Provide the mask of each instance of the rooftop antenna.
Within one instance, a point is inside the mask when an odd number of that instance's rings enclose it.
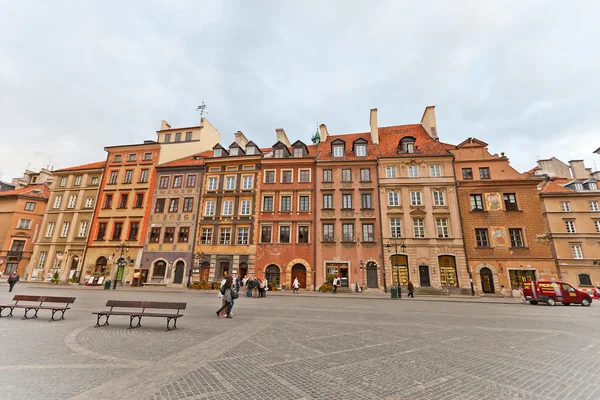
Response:
[[[200,113],[201,119],[205,113],[208,114],[207,110],[206,112],[206,107],[207,107],[203,101],[201,105],[197,107],[197,111],[200,111]]]

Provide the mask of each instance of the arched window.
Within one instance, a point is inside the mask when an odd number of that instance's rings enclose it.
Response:
[[[579,285],[582,286],[593,286],[590,275],[588,274],[580,274],[578,275]]]
[[[408,257],[405,255],[394,255],[391,257],[392,273],[392,280],[394,285],[398,285],[398,280],[402,286],[408,285],[410,277],[408,265]]]
[[[265,276],[268,282],[270,283],[275,282],[276,287],[277,286],[279,285],[280,275],[280,270],[278,266],[273,264],[271,264],[266,268],[265,272]]]
[[[457,271],[456,266],[456,260],[454,256],[447,255],[439,256],[438,261],[440,273],[440,283],[442,287],[458,287]]]
[[[154,263],[153,275],[151,276],[158,278],[162,278],[165,276],[166,270],[166,262],[162,260],[159,260]]]

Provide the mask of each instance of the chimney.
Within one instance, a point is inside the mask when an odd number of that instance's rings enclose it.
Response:
[[[283,128],[277,128],[276,130],[276,134],[277,140],[287,146],[291,146],[291,144]]]
[[[245,152],[246,146],[246,145],[249,141],[241,131],[237,131],[235,134],[235,143],[237,143]]]
[[[572,160],[568,162],[571,170],[572,177],[576,179],[588,179],[589,175],[586,170],[584,165],[584,161],[582,160]]]
[[[438,142],[439,138],[437,132],[437,127],[435,113],[435,106],[427,106],[425,110],[421,119],[421,123],[423,127],[429,135],[431,137]]]
[[[166,130],[171,129],[171,127],[167,121],[163,120],[162,119],[161,126],[160,130],[163,131],[161,130]]]
[[[370,110],[370,127],[371,137],[373,144],[379,144],[378,126],[377,113],[377,109],[375,108]]]
[[[321,124],[319,127],[320,133],[320,142],[322,143],[326,142],[328,137],[328,133],[327,128],[325,124]]]

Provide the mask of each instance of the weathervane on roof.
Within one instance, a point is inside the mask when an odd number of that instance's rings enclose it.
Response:
[[[317,128],[315,133],[312,137],[311,139],[313,144],[315,144],[315,145],[320,143],[319,125],[317,123]]]
[[[201,118],[202,118],[204,113],[208,114],[206,113],[209,113],[205,110],[207,106],[206,106],[204,102],[203,101],[201,105],[197,107],[197,111],[200,111]]]

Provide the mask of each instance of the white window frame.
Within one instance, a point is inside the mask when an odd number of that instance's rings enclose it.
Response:
[[[574,220],[565,220],[564,223],[565,221],[566,232],[569,233],[577,233],[575,222]]]
[[[292,226],[288,224],[281,224],[279,225],[278,234],[278,241],[277,243],[289,244],[293,243],[292,237],[293,235]],[[281,239],[281,233],[283,228],[287,228],[289,231],[289,237],[287,242],[282,242]]]
[[[594,220],[594,225],[597,233],[600,233],[600,220]]]
[[[408,168],[408,177],[410,178],[414,178],[419,177],[419,170],[418,165],[409,165]]]
[[[37,267],[38,269],[42,269],[44,268],[47,257],[47,251],[41,251],[40,254],[40,256]]]
[[[82,177],[83,176],[79,175],[75,177],[74,186],[80,186],[82,181]]]
[[[445,198],[445,192],[443,191],[433,191],[433,198],[434,206],[444,206],[446,205]]]
[[[396,178],[397,176],[397,170],[395,166],[387,166],[386,169],[386,178]]]
[[[225,179],[225,190],[235,190],[236,187],[235,176],[226,176]]]
[[[395,191],[391,191],[389,192],[388,193],[388,206],[392,207],[399,206],[400,206],[399,195],[399,193]]]
[[[233,214],[233,200],[224,200],[223,202],[222,215],[227,216],[232,216]]]
[[[94,198],[90,198],[92,197],[86,199],[85,208],[93,208],[94,202]]]
[[[265,170],[264,172],[263,179],[263,183],[268,184],[273,184],[277,182],[276,177],[276,170]],[[273,181],[269,183],[267,179],[268,173],[272,173],[273,179]]]
[[[393,238],[401,238],[402,236],[402,226],[401,219],[399,218],[391,218],[390,221],[390,236]]]
[[[75,208],[77,200],[77,195],[70,195],[68,204],[67,208],[71,209]]]
[[[333,148],[332,156],[335,158],[340,158],[344,157],[344,145],[334,145]]]
[[[243,176],[243,179],[242,177],[243,184],[242,188],[245,190],[252,189],[253,187],[253,176],[246,175],[248,176]]]
[[[215,191],[218,190],[218,177],[216,176],[210,176],[212,177],[208,177],[207,186],[207,190],[211,191]]]
[[[81,221],[79,230],[78,237],[86,237],[87,235],[88,221]]]
[[[285,195],[280,195],[279,208],[280,211],[283,212],[291,212],[292,210],[292,198],[293,198],[291,194],[283,194]],[[284,203],[284,198],[289,198],[289,206],[287,209],[283,207]]]
[[[423,205],[422,192],[420,191],[411,191],[410,194],[411,202],[411,206],[421,206]]]
[[[67,184],[67,177],[64,176],[62,177],[61,178],[59,186],[61,187],[65,187]]]
[[[570,212],[571,210],[570,202],[568,201],[561,201],[560,205],[562,213],[563,212]]]
[[[590,211],[596,212],[600,211],[600,207],[599,206],[598,201],[590,201],[589,203],[589,207]]]
[[[19,223],[17,227],[19,229],[31,229],[31,224],[32,220],[28,219],[19,219]]]
[[[64,222],[63,225],[60,236],[62,238],[66,238],[68,235],[70,227],[70,222]]]
[[[274,212],[275,208],[275,206],[274,202],[275,196],[271,194],[269,195],[263,195],[262,197],[261,206],[261,210],[265,212]],[[265,199],[267,198],[271,198],[271,209],[269,210],[265,208]]]
[[[584,258],[582,248],[583,247],[579,244],[572,244],[571,247],[572,254],[574,259],[582,259]]]
[[[237,231],[237,244],[240,245],[248,245],[249,243],[249,228],[247,227],[239,227]]]
[[[230,227],[224,227],[219,229],[219,245],[230,245],[231,243],[232,228]],[[227,240],[222,241],[223,235],[228,233],[229,235],[229,239]]]
[[[200,244],[205,245],[210,245],[212,244],[213,232],[213,228],[202,228],[201,232],[200,243]]]
[[[367,155],[367,148],[365,144],[359,144],[355,146],[356,152],[355,150],[355,155],[358,157],[366,157]]]
[[[300,158],[304,156],[304,153],[303,148],[299,147],[295,147],[293,150],[293,157],[296,158]]]
[[[229,152],[230,156],[238,156],[239,152],[239,149],[236,147],[232,147],[234,148],[230,148]]]
[[[413,221],[413,233],[415,238],[425,238],[425,220],[422,218],[414,218]],[[419,221],[419,223],[416,222]]]
[[[436,223],[437,237],[440,238],[449,238],[449,223],[447,218],[436,218]]]
[[[598,188],[597,184],[594,182],[589,182],[588,184],[588,188],[591,190],[597,190]]]
[[[441,177],[441,165],[437,164],[433,164],[431,165],[430,166],[430,176],[433,177]]]
[[[205,204],[205,208],[204,215],[207,216],[214,216],[215,214],[215,201],[213,200],[207,200]]]
[[[92,177],[91,181],[91,185],[97,185],[98,183],[99,178],[97,177]]]
[[[299,212],[310,212],[311,210],[311,198],[309,194],[299,194],[297,198],[297,207]],[[308,208],[304,210],[302,208],[302,203],[301,198],[303,197],[307,197],[308,199]]]
[[[213,157],[221,157],[222,155],[222,149],[214,149],[213,152]]]
[[[240,215],[250,215],[251,213],[251,201],[249,200],[241,200],[240,207]]]
[[[309,183],[312,181],[311,170],[309,169],[299,169],[298,172],[298,183]],[[303,172],[308,172],[308,179],[309,180],[305,181],[301,179],[302,173]]]
[[[59,209],[61,205],[62,201],[62,195],[57,195],[55,198],[54,204],[53,207],[55,209]]]
[[[55,227],[55,222],[49,222],[47,228],[45,236],[47,238],[51,238],[53,234]]]
[[[282,169],[281,172],[280,179],[280,183],[285,184],[292,184],[294,183],[293,174],[293,170],[291,169]],[[291,179],[289,182],[284,182],[284,181],[283,177],[285,172],[289,172],[289,175]]]

